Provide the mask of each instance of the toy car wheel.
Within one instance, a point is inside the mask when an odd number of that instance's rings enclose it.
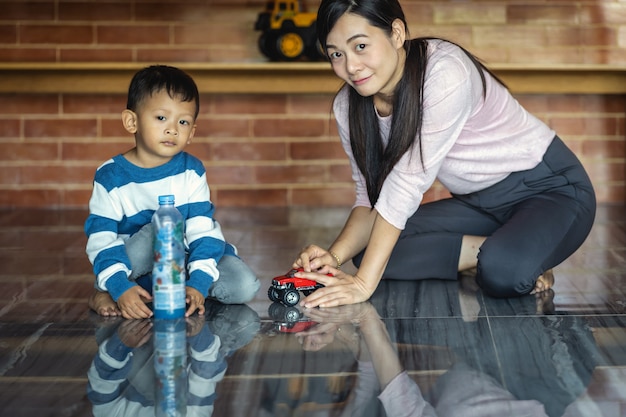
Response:
[[[300,298],[298,291],[294,290],[288,290],[283,294],[282,299],[283,303],[289,306],[293,306],[297,304]]]
[[[275,321],[283,321],[284,312],[285,306],[279,302],[274,302],[269,306],[268,311],[269,318]]]
[[[275,302],[280,301],[280,295],[278,291],[278,290],[273,287],[270,287],[268,290],[268,296],[270,300]]]
[[[284,318],[286,322],[291,323],[297,322],[300,318],[300,312],[297,308],[293,307],[289,307],[284,313]]]
[[[298,322],[301,317],[301,313],[296,307],[283,305],[284,304],[277,302],[273,302],[268,309],[268,314],[271,319],[277,322],[280,322],[281,325]]]

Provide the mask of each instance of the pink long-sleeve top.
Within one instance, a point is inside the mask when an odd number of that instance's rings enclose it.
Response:
[[[383,218],[398,229],[404,229],[407,219],[416,212],[426,192],[437,178],[452,194],[467,194],[484,189],[506,178],[510,173],[534,168],[540,161],[555,135],[554,131],[541,121],[526,111],[513,97],[507,89],[486,73],[486,96],[484,97],[479,70],[459,47],[446,41],[431,40],[428,47],[429,59],[426,71],[424,90],[424,109],[422,133],[423,167],[419,153],[419,146],[413,146],[398,162],[384,182],[379,198],[374,207]],[[348,85],[336,95],[333,108],[342,144],[351,162],[353,179],[356,185],[356,206],[371,207],[367,193],[365,180],[356,164],[350,145],[348,114]],[[388,143],[393,114],[385,117],[378,115],[381,139],[384,145]]]

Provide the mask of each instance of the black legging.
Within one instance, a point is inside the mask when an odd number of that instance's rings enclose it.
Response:
[[[559,138],[555,137],[538,166],[530,170],[513,173],[500,182],[484,190],[465,195],[459,195],[422,205],[408,221],[392,253],[382,278],[412,280],[435,278],[457,280],[459,256],[463,235],[488,236],[478,254],[477,282],[485,292],[493,296],[506,297],[526,294],[532,291],[539,275],[559,264],[577,250],[588,235],[594,220],[596,207],[595,195],[590,181],[579,160]],[[364,252],[352,260],[359,267]]]

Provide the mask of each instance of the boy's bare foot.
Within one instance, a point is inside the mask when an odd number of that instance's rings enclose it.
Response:
[[[96,291],[88,298],[88,304],[90,308],[98,314],[102,316],[121,316],[121,312],[117,305],[108,292]]]
[[[551,289],[554,284],[555,278],[554,280],[554,275],[552,269],[549,269],[537,278],[534,289],[532,290],[530,294],[534,294],[542,292]]]

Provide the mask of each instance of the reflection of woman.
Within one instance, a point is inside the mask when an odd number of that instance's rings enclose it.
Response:
[[[308,272],[298,274],[326,285],[303,300],[305,307],[345,305],[369,299],[382,278],[419,280],[431,278],[456,279],[458,271],[477,267],[477,282],[485,292],[498,297],[509,297],[547,290],[554,282],[550,270],[572,254],[585,240],[595,216],[595,198],[591,183],[580,162],[548,126],[522,108],[505,87],[467,51],[442,39],[409,39],[405,16],[397,0],[322,0],[318,13],[317,34],[337,76],[346,82],[334,100],[334,111],[342,143],[351,163],[358,198],[343,229],[328,251],[313,245],[304,249],[293,264],[308,271],[331,272],[335,278]],[[453,197],[422,205],[422,197],[437,177]],[[351,258],[359,270],[352,276],[339,270],[340,265]]]
[[[508,391],[503,388],[492,378],[461,363],[455,365],[443,376],[437,382],[435,390],[430,394],[427,402],[417,385],[403,368],[389,337],[386,327],[373,306],[369,303],[361,303],[335,308],[306,310],[306,313],[311,319],[326,325],[323,329],[324,339],[328,344],[328,334],[333,324],[335,329],[335,336],[354,346],[354,335],[357,335],[359,366],[359,373],[356,392],[351,403],[343,410],[342,415],[374,415],[366,411],[372,409],[371,399],[377,396],[389,417],[409,416],[466,417],[494,417],[526,415],[536,417],[546,416],[543,405],[535,400],[518,400]],[[297,335],[305,348],[318,337],[319,325]]]

